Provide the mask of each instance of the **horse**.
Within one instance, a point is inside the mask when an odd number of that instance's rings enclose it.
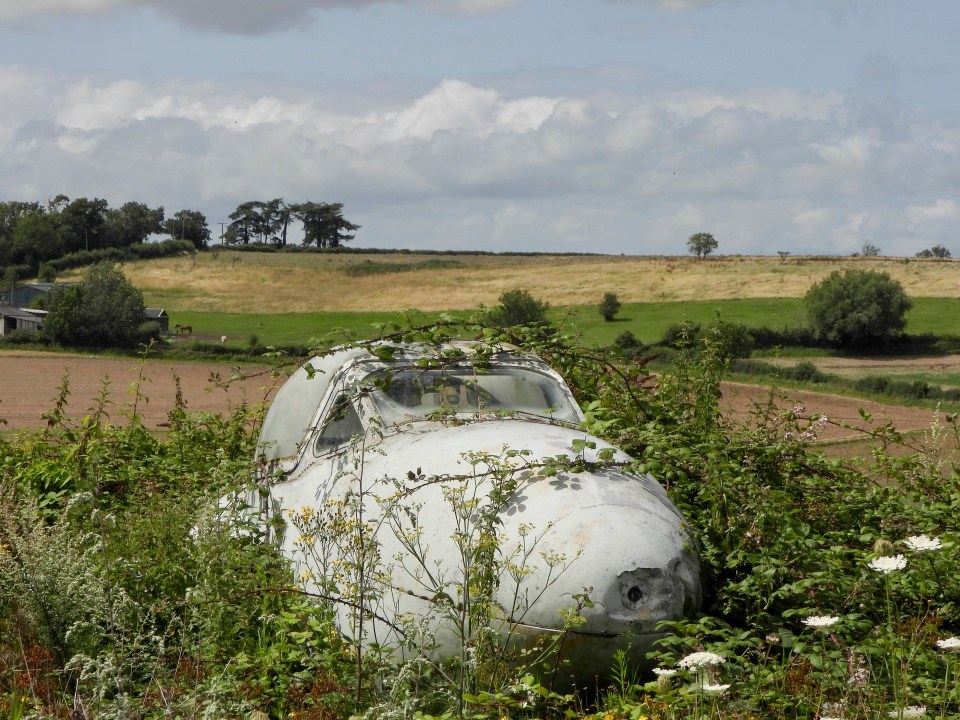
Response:
[[[192,334],[192,326],[185,324],[176,324],[175,327],[178,335]]]

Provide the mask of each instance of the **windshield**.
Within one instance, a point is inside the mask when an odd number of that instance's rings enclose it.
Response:
[[[379,372],[367,378],[375,387],[372,397],[385,423],[389,425],[415,418],[454,414],[498,414],[525,413],[563,422],[578,423],[580,418],[564,386],[552,377],[524,368],[509,366],[496,366],[479,372],[472,366],[438,369],[407,369]]]

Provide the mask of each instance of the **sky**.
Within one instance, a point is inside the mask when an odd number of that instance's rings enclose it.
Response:
[[[888,256],[908,256],[939,244],[960,255],[960,5],[954,0],[227,0],[0,0],[0,200],[46,201],[55,196],[102,198],[115,208],[130,200],[164,207],[168,217],[183,208],[202,211],[217,242],[224,222],[242,201],[274,199],[342,203],[344,218],[361,226],[351,246],[379,248],[682,255],[692,233],[713,233],[720,254],[850,255],[869,243]]]

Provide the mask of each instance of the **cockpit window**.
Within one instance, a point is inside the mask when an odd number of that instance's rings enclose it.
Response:
[[[375,389],[371,395],[386,425],[421,417],[456,414],[504,414],[522,413],[568,422],[578,423],[579,417],[562,386],[554,379],[546,375],[520,367],[499,365],[480,372],[469,366],[425,370],[408,368],[374,373],[363,384],[370,383]]]
[[[348,396],[344,394],[339,396],[333,405],[314,441],[314,454],[321,455],[330,452],[341,446],[346,445],[353,437],[364,433],[364,427]]]

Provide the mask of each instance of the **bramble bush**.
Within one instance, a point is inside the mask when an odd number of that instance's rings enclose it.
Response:
[[[69,385],[65,380],[43,430],[19,433],[0,446],[0,717],[168,717],[371,718],[404,717],[791,718],[955,717],[960,711],[960,640],[957,509],[960,489],[956,452],[960,434],[956,416],[934,413],[923,437],[905,437],[889,424],[870,431],[874,452],[856,459],[831,458],[822,453],[816,437],[823,427],[836,422],[771,390],[748,424],[736,424],[719,411],[720,386],[730,361],[725,339],[708,330],[676,352],[674,363],[654,381],[644,365],[610,352],[583,347],[560,329],[549,337],[535,328],[493,328],[481,321],[464,326],[450,320],[425,329],[399,324],[381,329],[387,339],[437,341],[463,334],[536,351],[565,376],[587,415],[584,429],[608,439],[635,457],[634,470],[654,474],[686,515],[700,548],[709,596],[701,614],[664,627],[668,634],[654,655],[656,674],[648,676],[617,659],[612,684],[591,701],[554,694],[530,675],[514,676],[502,665],[481,684],[456,682],[433,663],[392,666],[388,657],[366,659],[338,636],[329,602],[302,594],[289,565],[263,538],[242,503],[219,501],[242,491],[250,473],[261,409],[243,406],[225,417],[193,413],[180,401],[170,412],[168,433],[147,432],[137,417],[110,419],[108,387],[82,421],[68,420]],[[483,557],[496,564],[499,552],[491,545]]]

